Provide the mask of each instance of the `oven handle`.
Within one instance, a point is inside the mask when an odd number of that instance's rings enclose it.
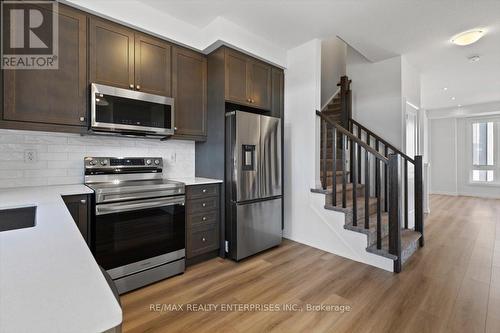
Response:
[[[185,196],[170,198],[160,198],[121,203],[104,204],[96,205],[96,215],[102,215],[116,213],[145,209],[161,207],[169,206],[178,204],[185,205]]]

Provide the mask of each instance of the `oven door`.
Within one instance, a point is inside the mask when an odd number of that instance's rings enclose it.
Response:
[[[114,279],[153,267],[185,257],[185,215],[184,196],[149,199],[97,205],[94,226],[94,238],[93,251],[97,261]]]
[[[138,133],[146,135],[174,135],[174,104],[172,98],[98,84],[93,83],[91,86],[91,129],[97,131],[106,131],[132,133]]]

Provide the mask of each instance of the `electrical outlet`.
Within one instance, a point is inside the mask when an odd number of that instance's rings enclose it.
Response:
[[[25,163],[33,163],[37,161],[37,151],[35,150],[25,150],[24,153],[24,159]]]

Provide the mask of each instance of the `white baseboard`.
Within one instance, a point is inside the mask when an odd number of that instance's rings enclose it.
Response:
[[[456,196],[460,195],[456,192],[440,191],[431,191],[430,194],[433,195],[431,194],[442,195]]]

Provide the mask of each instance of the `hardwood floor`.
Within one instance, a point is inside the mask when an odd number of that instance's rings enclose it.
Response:
[[[393,274],[291,241],[285,241],[282,246],[239,263],[228,260],[214,259],[190,268],[184,274],[127,294],[122,297],[124,313],[124,332],[339,332],[500,332],[500,200],[443,196],[431,196],[431,213],[426,219],[426,245],[413,256],[400,274]],[[185,305],[183,311],[150,311],[151,304],[188,304],[266,304],[298,304],[304,307],[304,311],[252,312],[196,311],[188,311]],[[347,312],[305,312],[305,304],[326,304],[349,305],[352,309]]]

